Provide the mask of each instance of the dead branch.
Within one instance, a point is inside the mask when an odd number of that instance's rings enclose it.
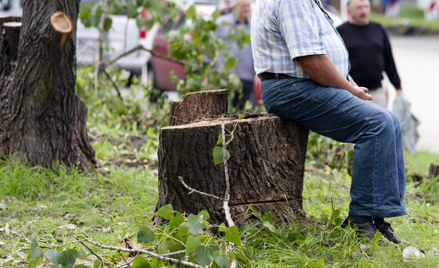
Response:
[[[124,101],[122,97],[121,93],[118,87],[114,81],[113,81],[111,77],[105,69],[102,70],[104,71],[102,71],[107,78],[111,83],[113,87],[116,91],[121,101]]]
[[[99,247],[103,249],[105,249],[117,251],[121,251],[130,253],[145,254],[161,261],[165,261],[171,263],[179,265],[183,265],[189,267],[198,268],[202,268],[204,267],[194,263],[193,263],[182,260],[171,258],[152,252],[140,249],[129,249],[123,248],[104,245],[93,241],[82,235],[80,237],[89,243]]]
[[[179,176],[178,178],[185,188],[186,188],[190,191],[189,194],[195,193],[194,192],[204,196],[210,197],[219,200],[224,201],[224,199],[217,196],[200,191],[192,188],[185,183],[183,177]]]

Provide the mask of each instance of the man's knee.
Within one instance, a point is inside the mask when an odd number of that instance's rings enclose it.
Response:
[[[389,113],[386,109],[381,109],[383,110],[377,113],[376,113],[370,117],[368,121],[369,121],[372,128],[376,134],[389,132],[390,133],[394,133],[395,128],[395,124],[394,119],[391,112]]]

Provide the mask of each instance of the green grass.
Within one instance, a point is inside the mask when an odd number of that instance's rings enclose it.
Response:
[[[56,247],[73,241],[76,234],[85,234],[95,240],[109,244],[117,244],[126,234],[135,232],[140,225],[149,225],[157,198],[157,179],[155,173],[146,169],[119,167],[110,168],[104,173],[80,173],[74,170],[68,172],[62,169],[55,172],[41,168],[34,168],[8,162],[3,162],[0,166],[0,181],[2,190],[0,194],[0,239],[5,245],[0,248],[0,267],[25,267],[27,251],[32,238],[36,237],[39,244],[47,249]],[[392,245],[384,247],[374,244],[367,250],[362,250],[355,236],[355,229],[341,229],[339,225],[348,212],[350,176],[344,171],[332,170],[328,168],[321,171],[309,170],[305,175],[304,196],[304,208],[310,218],[314,220],[307,224],[298,223],[270,228],[270,224],[278,226],[270,220],[258,222],[241,230],[241,236],[250,252],[253,267],[435,267],[439,261],[439,237],[438,228],[439,208],[429,196],[432,192],[439,193],[439,181],[426,180],[419,185],[409,180],[406,198],[409,216],[390,219],[398,236],[425,251],[427,257],[416,263],[403,263],[401,256],[402,247]],[[438,159],[439,155],[421,152],[413,156],[408,156],[409,171],[425,172],[426,159]],[[117,259],[119,255],[95,248],[101,254]],[[41,267],[50,267],[46,261]],[[65,228],[69,223],[74,229]]]
[[[398,27],[398,26],[403,28],[408,27],[414,27],[428,30],[435,33],[439,33],[439,20],[431,21],[424,21],[424,11],[416,8],[405,8],[401,10],[399,18],[394,18],[388,17],[382,14],[376,14],[372,13],[369,18],[372,20],[381,23],[385,27]]]

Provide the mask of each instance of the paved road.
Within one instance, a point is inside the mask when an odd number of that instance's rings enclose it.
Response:
[[[421,137],[417,144],[416,150],[421,150],[439,153],[439,37],[391,37],[391,41],[393,53],[400,77],[401,77],[403,90],[405,95],[412,104],[412,109],[414,114],[421,122],[419,129]],[[392,86],[390,93],[390,103],[393,104],[395,93]]]

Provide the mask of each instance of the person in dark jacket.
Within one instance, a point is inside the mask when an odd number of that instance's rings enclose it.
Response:
[[[369,0],[349,0],[347,4],[348,16],[348,21],[336,28],[344,41],[349,53],[351,64],[351,68],[350,75],[358,85],[363,86],[369,89],[369,94],[373,95],[373,101],[379,105],[386,108],[388,100],[388,96],[385,85],[383,85],[383,72],[386,72],[389,79],[396,89],[398,95],[402,95],[401,81],[397,71],[393,56],[389,39],[383,27],[379,24],[369,20],[370,8],[370,4]]]

